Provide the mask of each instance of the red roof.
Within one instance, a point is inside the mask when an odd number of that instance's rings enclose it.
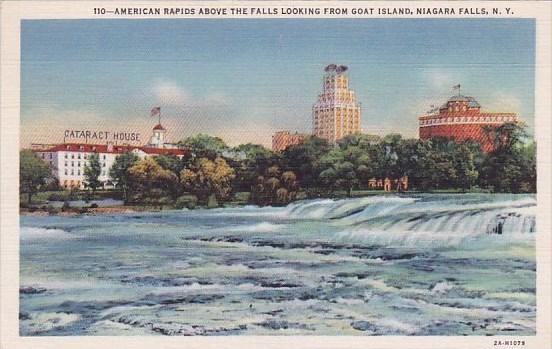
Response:
[[[153,130],[165,130],[165,128],[160,124],[156,124],[158,125],[154,126]]]
[[[68,143],[63,144],[59,144],[47,149],[34,150],[37,152],[56,152],[60,151],[81,152],[85,152],[89,153],[93,152],[100,153],[111,153],[120,154],[129,152],[135,150],[140,150],[147,154],[164,155],[183,155],[187,152],[183,149],[156,148],[141,146],[119,145],[114,145],[110,146],[103,144],[88,144]]]

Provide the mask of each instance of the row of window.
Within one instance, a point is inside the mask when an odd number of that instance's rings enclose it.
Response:
[[[77,155],[77,159],[81,159],[81,153],[78,153]],[[75,154],[71,154],[71,159],[75,159]],[[64,156],[66,160],[67,158],[68,160],[68,155],[66,152]],[[107,159],[106,158],[106,154],[102,155],[103,160]],[[83,154],[83,158],[86,159],[87,159],[87,154]],[[51,154],[50,155],[51,157]]]
[[[515,117],[459,117],[454,118],[438,119],[421,120],[419,125],[433,124],[437,124],[447,122],[500,122],[515,121]]]
[[[107,173],[106,170],[102,170],[101,172],[101,176],[106,176]],[[74,168],[70,170],[70,175],[74,176],[75,174]],[[77,169],[77,173],[76,173],[79,177],[81,174],[81,170],[79,169]],[[65,175],[69,175],[69,170],[67,169],[64,170]]]
[[[106,167],[106,162],[102,162],[100,163],[102,167]],[[75,162],[73,161],[71,161],[71,167],[75,167]],[[79,160],[77,163],[77,167],[81,167],[81,163]],[[64,165],[66,166],[64,167],[68,167],[68,161],[65,161]],[[83,161],[82,164],[82,166],[85,166],[86,164],[87,163]]]

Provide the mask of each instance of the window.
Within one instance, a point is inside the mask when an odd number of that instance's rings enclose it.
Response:
[[[78,169],[77,174],[78,175],[80,176],[81,172],[80,173],[80,169]]]
[[[71,159],[74,159],[74,154],[71,154]]]
[[[78,157],[78,159],[81,159],[81,154],[79,152]]]
[[[49,156],[50,159],[52,159],[52,153],[50,153]]]
[[[104,161],[103,166],[104,167],[106,167],[106,163]]]
[[[42,159],[45,159],[45,153],[40,154],[42,155]]]
[[[87,154],[84,154],[84,159],[87,159]]]
[[[72,167],[74,167],[74,161],[72,161],[71,164]]]
[[[104,161],[106,159],[106,155],[104,153],[103,157]]]
[[[65,169],[65,175],[68,175],[68,171],[69,170]]]
[[[77,167],[80,167],[81,165],[80,160],[77,164]]]
[[[66,152],[64,155],[65,159],[69,158],[68,157],[68,155]]]
[[[65,167],[69,166],[68,165],[68,162],[66,160],[65,162]]]
[[[71,173],[71,175],[74,175],[74,170],[72,168]]]

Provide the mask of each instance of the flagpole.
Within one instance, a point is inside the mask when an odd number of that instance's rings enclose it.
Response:
[[[158,119],[159,126],[161,123],[160,124],[161,115],[161,108],[159,108]]]

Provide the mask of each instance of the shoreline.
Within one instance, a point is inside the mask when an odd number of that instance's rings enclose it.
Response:
[[[128,205],[96,207],[70,207],[66,209],[52,208],[45,208],[45,205],[32,209],[19,207],[19,216],[34,216],[38,217],[49,216],[92,216],[101,215],[124,214],[144,212],[158,212],[179,210],[183,210],[170,205],[157,206],[145,205]],[[401,193],[394,192],[390,193],[374,193],[350,197],[320,197],[307,199],[307,200],[326,199],[338,200],[349,199],[355,199],[373,196],[382,196],[415,197],[419,195],[475,195],[479,194],[492,195],[536,195],[536,193],[525,193],[521,194],[511,193],[490,193],[468,192],[464,193],[442,192],[405,192]],[[215,208],[229,208],[246,206],[253,204],[245,202],[227,202],[227,205],[218,206]],[[194,209],[213,209],[206,206],[202,206]],[[301,200],[289,202],[291,203],[296,202]]]

